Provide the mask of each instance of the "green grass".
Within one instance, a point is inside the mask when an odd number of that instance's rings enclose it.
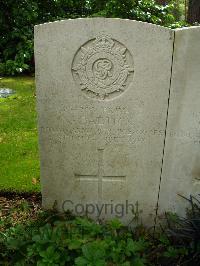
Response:
[[[39,191],[40,187],[39,182],[34,182],[35,180],[39,181],[39,162],[38,147],[37,124],[37,117],[35,107],[35,87],[34,78],[30,77],[17,77],[13,78],[4,78],[0,79],[0,87],[7,87],[15,90],[17,93],[7,98],[0,98],[0,190],[21,192],[28,191]]]

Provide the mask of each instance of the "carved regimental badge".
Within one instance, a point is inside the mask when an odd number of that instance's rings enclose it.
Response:
[[[104,34],[100,34],[99,36],[83,45],[77,52],[74,58],[72,65],[72,71],[75,81],[80,85],[81,89],[87,96],[95,98],[102,100],[111,99],[121,94],[129,85],[132,80],[133,72],[134,72],[133,65],[133,60],[132,56],[126,47],[119,42]]]

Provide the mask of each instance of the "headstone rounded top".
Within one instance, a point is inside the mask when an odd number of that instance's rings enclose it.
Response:
[[[95,22],[99,23],[98,22],[114,23],[118,22],[121,23],[125,23],[145,27],[149,28],[153,28],[165,31],[174,31],[174,29],[171,29],[163,26],[150,23],[141,21],[127,19],[117,18],[111,18],[99,17],[96,17],[92,18],[82,18],[70,19],[60,20],[52,22],[48,22],[41,24],[35,25],[35,28],[41,27],[52,26],[50,25],[61,24],[59,25],[71,23],[73,24],[77,23],[77,24],[81,23],[86,23],[86,24]]]
[[[188,27],[176,28],[175,31],[188,31],[188,30],[192,31],[196,30],[200,30],[200,26],[192,26]]]

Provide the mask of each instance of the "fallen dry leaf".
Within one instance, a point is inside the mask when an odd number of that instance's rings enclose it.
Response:
[[[32,184],[34,185],[38,184],[36,183],[38,182],[36,178],[32,178]]]

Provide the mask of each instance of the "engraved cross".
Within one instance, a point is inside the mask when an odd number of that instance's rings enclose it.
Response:
[[[98,170],[96,175],[92,175],[78,174],[75,173],[75,178],[81,181],[94,181],[98,182],[98,197],[100,204],[102,200],[102,186],[104,181],[124,181],[126,180],[126,176],[124,175],[109,175],[109,176],[104,174],[104,170],[103,155],[104,149],[98,149]]]

